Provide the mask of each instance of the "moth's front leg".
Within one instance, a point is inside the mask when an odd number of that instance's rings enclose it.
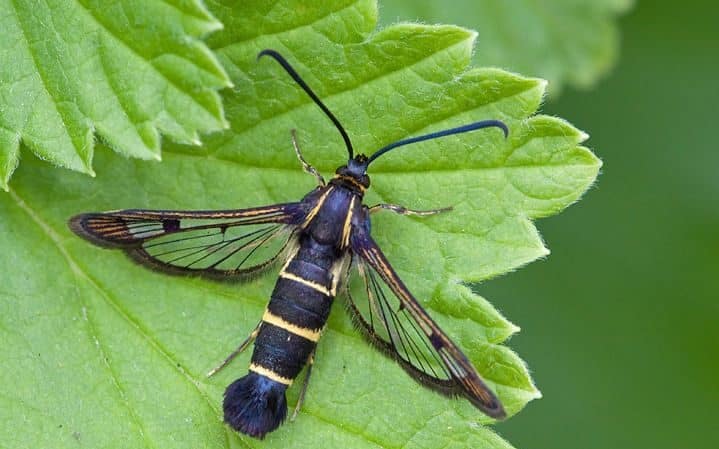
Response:
[[[319,186],[325,186],[326,182],[320,173],[303,158],[297,139],[296,130],[292,129],[291,131],[292,141],[295,152],[303,167],[304,171],[312,175],[317,179]]]

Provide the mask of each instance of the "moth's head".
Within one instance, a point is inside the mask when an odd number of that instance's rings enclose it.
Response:
[[[369,159],[364,154],[360,154],[349,159],[346,165],[340,166],[336,171],[336,177],[343,179],[349,178],[355,182],[361,186],[363,190],[370,186],[370,178],[366,173],[369,163]]]

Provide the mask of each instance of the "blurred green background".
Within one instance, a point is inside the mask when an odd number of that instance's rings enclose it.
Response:
[[[517,448],[587,449],[646,448],[719,448],[719,325],[719,149],[716,135],[719,106],[719,4],[708,1],[677,2],[661,0],[640,2],[620,20],[620,52],[617,66],[593,88],[578,91],[566,86],[560,95],[550,98],[543,111],[565,118],[591,135],[588,144],[606,164],[596,186],[577,204],[557,216],[537,222],[552,255],[518,271],[480,285],[478,289],[523,330],[509,343],[528,363],[545,398],[531,403],[522,413],[496,428]],[[386,24],[399,18],[434,23],[444,19],[401,14],[401,1],[391,0],[383,13]]]

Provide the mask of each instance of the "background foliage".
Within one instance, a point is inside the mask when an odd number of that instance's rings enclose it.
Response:
[[[475,58],[476,63],[481,66],[497,66],[521,73],[529,73],[552,81],[549,92],[557,94],[565,83],[575,87],[588,87],[593,85],[613,67],[618,55],[619,33],[615,18],[632,6],[634,0],[455,0],[447,2],[432,0],[383,0],[381,10],[383,23],[389,24],[399,20],[410,20],[428,23],[451,23],[478,30],[479,36]]]
[[[719,429],[716,425],[719,363],[719,156],[716,139],[719,60],[719,30],[714,19],[719,13],[717,2],[694,0],[679,4],[669,0],[642,1],[619,23],[622,36],[619,61],[614,71],[590,92],[568,90],[545,106],[547,112],[570,118],[578,127],[591,130],[591,142],[606,165],[596,187],[578,204],[559,217],[542,220],[539,227],[552,253],[546,260],[482,285],[477,289],[523,327],[511,343],[527,360],[545,397],[532,403],[520,414],[496,429],[519,448],[590,449],[625,448],[644,449],[719,448]]]

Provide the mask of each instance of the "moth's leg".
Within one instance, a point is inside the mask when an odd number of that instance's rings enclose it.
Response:
[[[313,167],[308,163],[306,162],[301,153],[297,139],[296,130],[292,128],[291,133],[293,145],[295,152],[303,167],[304,171],[314,176],[317,180],[320,186],[325,186],[325,181],[321,174]]]
[[[242,352],[254,341],[257,336],[259,332],[262,322],[261,320],[249,336],[227,357],[217,366],[211,370],[207,373],[207,377],[210,377],[214,375],[226,366],[237,356]]]
[[[314,349],[308,358],[307,369],[297,402],[292,415],[289,421],[294,421],[304,401],[305,396],[309,383],[312,367],[314,363],[315,350]]]
[[[369,208],[370,213],[374,213],[381,210],[389,210],[402,215],[423,216],[428,216],[450,211],[453,209],[451,206],[447,207],[429,210],[415,210],[409,209],[403,206],[394,204],[378,204]]]

